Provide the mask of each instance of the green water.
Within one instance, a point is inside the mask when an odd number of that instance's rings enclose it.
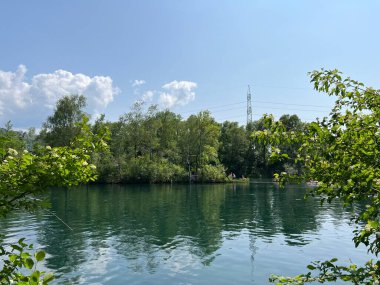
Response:
[[[128,186],[92,186],[69,190],[55,189],[47,194],[51,204],[50,212],[45,211],[35,214],[16,214],[0,222],[1,232],[6,235],[6,241],[12,241],[24,236],[38,248],[44,248],[48,255],[44,268],[56,272],[57,279],[54,284],[268,284],[268,276],[272,273],[290,275],[304,272],[309,260],[322,260],[336,256],[346,263],[350,259],[357,262],[364,262],[367,258],[364,248],[355,248],[351,240],[353,226],[348,223],[354,208],[344,209],[337,203],[321,206],[317,199],[304,200],[305,189],[300,186],[288,187],[285,191],[270,183],[245,185],[204,185]],[[59,217],[64,223],[52,214]]]

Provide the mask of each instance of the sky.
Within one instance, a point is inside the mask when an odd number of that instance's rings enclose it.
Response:
[[[53,111],[58,98],[71,94],[84,94],[87,99],[87,111],[94,118],[103,112],[109,121],[116,121],[123,114],[129,111],[134,103],[143,100],[147,105],[158,104],[160,109],[168,108],[186,118],[192,114],[208,109],[219,123],[228,120],[246,124],[246,105],[247,89],[250,84],[252,99],[253,121],[259,118],[265,113],[273,113],[277,118],[283,114],[296,114],[306,122],[328,114],[335,98],[314,92],[307,73],[320,68],[341,70],[344,75],[363,82],[368,86],[380,88],[380,0],[312,0],[308,1],[208,0],[97,0],[35,1],[5,0],[0,2],[0,126],[11,120],[15,128],[39,127]]]

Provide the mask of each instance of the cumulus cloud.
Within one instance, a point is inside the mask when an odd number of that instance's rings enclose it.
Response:
[[[10,72],[0,71],[0,116],[4,116],[7,113],[13,113],[17,112],[17,110],[25,108],[26,105],[30,104],[31,100],[29,93],[31,86],[27,83],[23,81],[26,71],[27,71],[25,65],[20,65],[15,72]]]
[[[147,82],[144,80],[134,80],[132,84],[132,87],[137,87],[145,84]]]
[[[20,65],[15,72],[10,72],[0,71],[0,121],[3,123],[9,120],[15,122],[20,121],[20,117],[26,121],[37,124],[46,119],[54,107],[58,99],[66,95],[75,94],[83,94],[87,99],[87,111],[95,116],[104,110],[110,102],[112,102],[115,96],[119,91],[113,86],[113,82],[111,78],[107,76],[97,76],[91,77],[84,74],[74,74],[68,71],[62,70],[58,70],[52,73],[40,74],[34,75],[29,83],[26,81],[25,76],[27,70],[24,65]],[[17,116],[18,112],[22,112],[22,116]]]
[[[145,92],[144,92],[141,97],[142,101],[146,102],[150,102],[152,101],[155,94],[155,91],[149,90]]]
[[[159,101],[163,106],[169,108],[178,105],[182,106],[187,104],[195,99],[196,94],[195,94],[194,90],[197,86],[196,82],[186,81],[176,81],[176,80],[161,86],[165,91],[161,92],[160,96]]]

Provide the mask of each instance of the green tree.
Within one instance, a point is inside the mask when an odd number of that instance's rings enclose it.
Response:
[[[225,177],[224,169],[219,161],[218,154],[220,131],[220,126],[213,118],[208,111],[203,111],[195,115],[191,115],[184,124],[181,131],[181,153],[183,161],[183,165],[187,165],[190,166],[190,171],[197,176],[198,181],[223,181]]]
[[[156,134],[159,142],[158,147],[156,150],[158,157],[165,158],[176,164],[180,164],[179,136],[181,125],[181,116],[174,113],[168,110],[164,110],[159,112],[155,114],[155,118],[158,122],[158,128]]]
[[[294,115],[285,114],[281,116],[279,120],[281,121],[287,131],[302,131],[304,127],[304,124],[297,115],[293,114]]]
[[[119,123],[117,122],[113,123],[105,121],[105,115],[101,114],[96,120],[92,126],[92,132],[95,134],[100,134],[104,133],[105,128],[107,131],[107,138],[109,135],[109,147],[101,151],[93,152],[92,155],[92,162],[96,165],[98,174],[96,181],[100,183],[115,183],[121,181],[123,164],[124,164],[124,149],[122,146],[118,146],[118,137]]]
[[[122,126],[122,135],[125,141],[125,150],[128,156],[135,158],[142,155],[146,152],[146,141],[143,140],[146,138],[145,131],[143,125],[145,118],[143,111],[143,102],[136,102],[132,108],[132,110],[124,115],[119,120]]]
[[[380,114],[380,91],[366,87],[361,83],[349,78],[342,78],[341,73],[336,70],[313,71],[310,75],[315,89],[337,98],[329,117],[319,121],[309,124],[305,132],[286,132],[283,124],[279,122],[273,125],[270,140],[301,144],[296,158],[304,164],[304,171],[302,175],[292,175],[284,172],[277,176],[281,183],[294,179],[301,180],[318,180],[318,186],[312,191],[311,195],[317,195],[328,202],[339,198],[346,206],[359,202],[366,204],[354,218],[357,228],[354,232],[354,245],[364,244],[369,252],[377,256],[380,251],[380,160],[380,134],[379,130]],[[271,281],[277,284],[301,284],[317,281],[321,283],[340,280],[358,284],[379,284],[380,278],[380,260],[371,260],[361,267],[354,264],[348,265],[337,265],[337,258],[325,261],[316,261],[308,266],[310,272],[293,277],[272,276]],[[274,151],[271,156],[284,158],[282,154]]]
[[[246,139],[248,142],[248,146],[244,162],[245,173],[244,175],[248,177],[252,177],[257,176],[256,165],[256,153],[255,142],[252,138],[252,134],[255,130],[255,126],[253,122],[249,122],[245,127],[245,131]]]
[[[253,123],[251,127],[253,131],[250,136],[250,156],[251,160],[249,161],[251,170],[250,169],[250,174],[255,177],[262,177],[267,178],[272,176],[276,168],[271,164],[274,162],[270,158],[271,149],[273,145],[273,140],[271,140],[269,135],[271,132],[270,130],[272,126],[274,121],[274,117],[270,115],[264,115],[263,117]]]
[[[35,210],[44,206],[44,201],[37,199],[39,195],[49,187],[58,186],[71,186],[94,180],[96,176],[96,167],[89,163],[91,151],[105,147],[103,134],[94,135],[90,130],[88,119],[84,117],[75,138],[66,147],[53,147],[39,148],[33,153],[9,148],[5,156],[0,163],[0,216],[3,217],[15,210]],[[0,257],[2,264],[0,271],[0,284],[46,284],[53,280],[53,276],[37,270],[35,265],[44,259],[45,255],[44,251],[38,251],[33,256],[30,252],[31,247],[24,243],[24,239],[20,239],[16,244],[0,244]]]
[[[40,138],[48,145],[53,146],[66,146],[70,143],[80,130],[77,125],[82,119],[84,114],[83,109],[86,105],[86,98],[82,95],[69,95],[71,96],[66,96],[58,100],[53,115],[49,116],[44,124],[40,134]]]
[[[299,142],[294,142],[290,144],[286,143],[282,144],[281,142],[277,145],[281,152],[287,154],[289,159],[283,163],[281,161],[278,166],[279,167],[278,172],[284,171],[288,173],[299,174],[302,172],[302,163],[296,161],[297,154],[299,149],[301,145]],[[281,116],[279,120],[284,127],[286,132],[303,133],[306,129],[306,124],[301,121],[297,115],[290,115],[286,114]]]
[[[244,127],[239,127],[237,122],[232,122],[226,121],[222,124],[221,131],[219,153],[219,157],[222,164],[226,167],[227,173],[233,172],[238,178],[246,174],[246,166],[245,162],[249,144]]]
[[[4,158],[6,155],[9,148],[11,148],[20,151],[25,148],[25,141],[23,140],[23,136],[22,132],[18,132],[13,130],[13,126],[9,120],[5,125],[5,127],[0,129],[0,160]]]
[[[145,110],[143,103],[138,102],[133,106],[131,111],[120,117],[118,122],[110,124],[111,134],[110,153],[104,156],[100,164],[100,180],[113,183],[128,182],[161,183],[183,180],[185,171],[181,165],[178,142],[178,136],[181,123],[181,117],[169,111],[158,111],[157,106],[150,106]]]

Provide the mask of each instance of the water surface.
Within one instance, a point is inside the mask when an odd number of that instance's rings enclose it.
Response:
[[[0,226],[8,242],[24,237],[37,248],[43,248],[49,255],[44,265],[48,270],[56,272],[57,279],[54,284],[267,284],[270,273],[292,275],[305,272],[305,267],[311,260],[323,260],[336,256],[346,263],[350,260],[361,263],[368,259],[364,248],[355,248],[352,241],[353,226],[348,223],[355,208],[343,209],[339,203],[321,206],[318,199],[311,198],[304,200],[305,188],[301,186],[290,186],[285,190],[279,189],[271,183],[256,183],[247,185],[215,185],[115,186],[109,185],[87,186],[69,190],[63,189],[54,189],[47,194],[52,209],[35,214],[18,213],[0,222]]]

